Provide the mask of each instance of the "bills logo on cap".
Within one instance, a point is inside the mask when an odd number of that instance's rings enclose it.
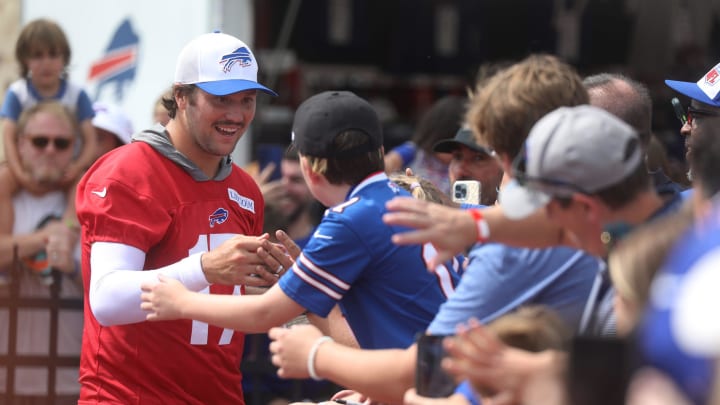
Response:
[[[720,71],[719,73],[720,66],[717,66],[714,68],[705,75],[705,82],[713,86],[715,85],[717,81],[720,76]]]
[[[240,47],[231,53],[223,56],[222,57],[219,63],[223,65],[223,72],[228,73],[236,63],[243,67],[252,65],[252,59],[250,51],[245,47]]]
[[[223,208],[217,208],[209,217],[209,226],[212,228],[216,225],[222,224],[223,223],[227,220],[229,215],[228,210],[227,210]]]

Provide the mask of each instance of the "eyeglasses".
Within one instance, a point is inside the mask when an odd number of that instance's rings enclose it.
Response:
[[[687,110],[687,123],[691,125],[696,117],[716,117],[720,116],[720,112],[713,111],[693,108],[692,106],[689,106]]]
[[[72,139],[62,138],[51,138],[44,136],[38,136],[29,138],[33,146],[38,149],[43,150],[47,148],[51,141],[52,141],[54,148],[59,151],[63,151],[69,148],[72,143]]]

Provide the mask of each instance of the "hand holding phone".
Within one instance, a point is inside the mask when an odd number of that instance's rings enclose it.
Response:
[[[441,398],[450,396],[454,391],[457,385],[452,376],[443,370],[441,366],[441,361],[447,355],[442,343],[446,335],[428,335],[423,333],[417,337],[417,357],[415,383],[415,387],[418,395],[433,398]]]

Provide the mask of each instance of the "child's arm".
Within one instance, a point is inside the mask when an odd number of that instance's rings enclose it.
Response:
[[[143,283],[142,288],[142,301],[141,308],[148,312],[146,320],[151,321],[182,319],[191,319],[222,327],[250,333],[264,333],[272,327],[282,325],[304,312],[304,308],[287,296],[277,284],[262,295],[242,296],[197,293],[188,290],[177,280],[159,274],[157,283]]]
[[[97,139],[96,132],[91,119],[86,119],[80,123],[80,130],[82,142],[82,148],[77,158],[68,166],[64,175],[64,181],[68,184],[73,184],[79,179],[86,169],[92,165],[96,159],[97,149]]]

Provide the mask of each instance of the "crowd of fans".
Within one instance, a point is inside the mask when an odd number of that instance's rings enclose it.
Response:
[[[258,82],[258,62],[245,42],[223,33],[205,34],[189,42],[178,57],[173,86],[153,107],[154,127],[137,131],[118,105],[91,101],[81,86],[64,75],[72,53],[61,27],[49,19],[28,22],[15,45],[22,76],[9,87],[0,111],[5,163],[0,166],[0,298],[48,298],[53,284],[62,296],[84,301],[84,311],[61,311],[56,330],[51,331],[48,303],[0,313],[0,354],[79,356],[80,364],[64,364],[51,372],[36,365],[0,364],[0,404],[56,404],[145,403],[286,403],[299,400],[407,404],[710,404],[717,400],[716,359],[720,350],[720,324],[712,320],[720,242],[717,194],[720,184],[720,63],[695,81],[666,80],[667,87],[688,103],[677,111],[688,159],[687,182],[670,173],[651,123],[655,100],[644,83],[627,75],[609,72],[584,77],[558,57],[541,53],[495,67],[478,79],[467,97],[442,97],[427,111],[406,143],[385,151],[381,121],[369,101],[341,88],[312,95],[297,108],[287,148],[279,163],[280,180],[269,181],[269,170],[246,170],[233,163],[230,154],[253,121],[257,98],[278,95]],[[452,185],[468,181],[477,183],[477,201],[456,201]],[[418,336],[438,336],[433,347]]]

